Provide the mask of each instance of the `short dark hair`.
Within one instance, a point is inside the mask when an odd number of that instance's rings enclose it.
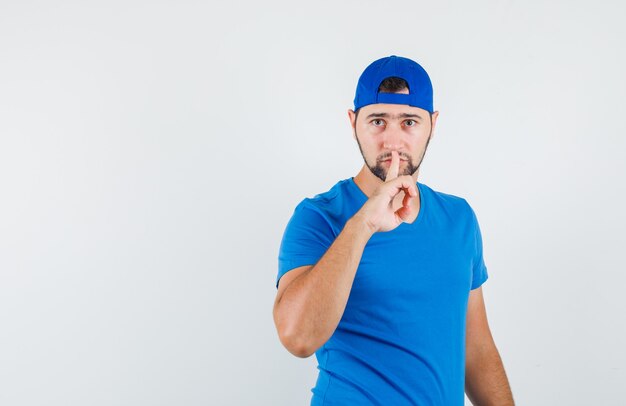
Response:
[[[387,78],[382,81],[378,88],[378,93],[397,93],[406,89],[410,91],[408,83],[403,79],[399,77],[392,77]],[[358,115],[360,108],[355,111],[355,123]]]
[[[396,93],[406,89],[410,91],[408,84],[404,79],[397,77],[389,77],[384,79],[379,86],[378,91],[380,93]]]

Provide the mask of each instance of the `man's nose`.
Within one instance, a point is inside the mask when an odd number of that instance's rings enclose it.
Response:
[[[401,129],[393,128],[393,127],[385,131],[385,136],[383,140],[383,148],[391,150],[397,150],[401,149],[402,145],[402,138]]]

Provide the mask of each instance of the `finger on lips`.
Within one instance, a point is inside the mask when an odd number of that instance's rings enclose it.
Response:
[[[387,174],[386,181],[389,181],[398,177],[400,160],[399,155],[397,151],[392,151],[391,154],[391,161],[389,169]]]

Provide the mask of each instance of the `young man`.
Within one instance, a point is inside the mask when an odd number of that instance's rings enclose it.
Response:
[[[419,169],[436,123],[438,112],[433,110],[431,81],[425,70],[413,60],[395,56],[375,60],[359,77],[353,110],[347,111],[365,164],[355,177],[339,181],[327,192],[303,200],[297,207],[285,230],[279,253],[278,288],[273,314],[280,341],[291,353],[299,357],[317,356],[319,373],[311,405],[423,405],[458,406],[464,404],[464,388],[474,405],[514,405],[504,368],[489,329],[481,288],[488,276],[482,253],[481,233],[474,211],[463,198],[439,192],[417,181]]]

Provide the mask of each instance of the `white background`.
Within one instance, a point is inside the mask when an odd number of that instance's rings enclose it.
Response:
[[[518,405],[623,405],[623,386],[626,381],[626,320],[624,316],[626,165],[624,6],[619,1],[327,2],[270,1],[221,4],[196,1],[39,2],[3,0],[0,11],[0,405],[305,405],[317,375],[315,358],[296,359],[279,344],[272,318],[278,248],[284,228],[299,200],[327,190],[337,181],[355,175],[363,163],[346,118],[359,74],[374,59],[393,54],[414,58],[431,74],[440,118],[420,172],[420,181],[440,191],[465,197],[479,216],[490,278],[483,288],[491,327]]]

